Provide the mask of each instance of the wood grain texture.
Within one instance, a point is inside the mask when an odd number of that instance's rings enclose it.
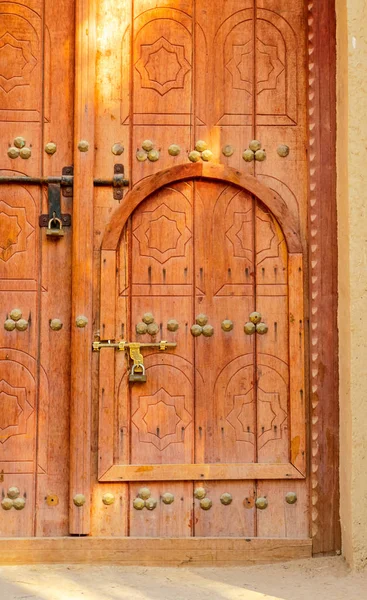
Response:
[[[279,539],[233,538],[229,540],[225,538],[173,538],[169,539],[145,538],[98,538],[64,538],[4,539],[0,553],[0,565],[67,563],[87,564],[89,563],[152,566],[185,566],[189,565],[204,566],[231,566],[250,564],[256,564],[306,558],[311,557],[312,547],[310,539]]]
[[[92,378],[91,361],[91,347],[93,315],[92,311],[93,291],[92,271],[93,259],[93,210],[94,142],[95,61],[96,11],[96,0],[77,0],[76,5],[76,59],[74,144],[74,171],[72,301],[71,401],[70,414],[70,533],[79,534],[89,534],[90,522],[90,480],[91,476],[90,461],[91,431],[91,382]],[[76,507],[73,502],[73,497],[77,494],[83,494],[87,500],[83,507]],[[76,318],[82,314],[89,320],[85,328],[76,327]],[[89,149],[86,153],[79,150],[78,144],[82,139],[89,144]]]

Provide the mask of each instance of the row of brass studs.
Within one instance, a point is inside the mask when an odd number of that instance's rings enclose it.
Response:
[[[12,486],[7,490],[7,496],[2,499],[1,505],[4,510],[9,510],[13,508],[17,510],[21,510],[24,509],[26,502],[25,498],[20,497],[20,491],[18,487]]]
[[[208,319],[207,315],[201,313],[197,316],[195,320],[195,324],[191,328],[191,332],[194,337],[199,337],[197,336],[203,335],[206,337],[210,337],[214,334],[214,329],[212,325],[208,324]]]
[[[142,317],[142,321],[136,325],[136,333],[142,335],[147,333],[152,336],[156,335],[159,331],[159,325],[155,321],[154,314],[147,312]]]
[[[244,330],[247,335],[251,335],[255,333],[255,332],[261,335],[268,333],[268,327],[265,323],[261,321],[262,317],[260,312],[254,311],[249,316],[249,322],[245,323]]]
[[[22,318],[22,312],[19,308],[14,308],[10,313],[4,323],[4,327],[6,331],[12,331],[15,329],[19,331],[25,331],[28,327],[29,324],[27,320]]]
[[[19,157],[19,156],[23,159],[29,159],[31,156],[31,148],[26,146],[26,140],[22,137],[19,136],[14,139],[13,144],[9,146],[7,153],[10,159],[15,159]]]

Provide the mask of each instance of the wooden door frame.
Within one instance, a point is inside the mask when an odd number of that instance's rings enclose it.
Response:
[[[305,4],[308,26],[308,87],[309,141],[308,148],[309,170],[309,301],[310,410],[309,414],[310,482],[313,554],[336,552],[340,547],[339,498],[338,334],[337,329],[337,243],[336,208],[336,24],[334,0],[310,0]],[[71,415],[71,533],[89,533],[90,495],[90,429],[91,396],[90,385],[92,369],[90,345],[86,351],[88,340],[92,342],[93,331],[90,325],[84,330],[74,330],[72,341],[72,382]],[[88,106],[88,110],[76,115],[75,153],[78,157],[78,140],[87,139],[93,149],[93,124],[94,112],[93,99],[95,75],[93,69],[95,54],[95,20],[96,0],[76,0],[77,51],[76,70],[79,75],[75,94],[76,106]],[[92,279],[90,274],[88,285],[79,290],[85,276],[80,264],[75,261],[73,272],[73,316],[89,314],[93,299]],[[76,171],[84,174],[82,179],[76,172],[73,223],[79,223],[82,211],[91,207],[92,190],[84,178],[91,173],[93,161],[91,151],[87,162],[88,173],[78,166]],[[90,245],[92,232],[92,216],[85,233],[74,237],[74,257],[85,250],[86,239]],[[87,499],[83,508],[77,508],[73,503],[74,492],[82,492]],[[89,72],[88,87],[84,83]],[[86,18],[89,26],[85,27]]]

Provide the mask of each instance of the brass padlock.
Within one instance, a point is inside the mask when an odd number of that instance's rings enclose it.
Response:
[[[129,375],[129,382],[137,382],[144,383],[148,380],[147,379],[145,371],[145,368],[143,364],[134,364],[131,369],[131,371]]]
[[[49,219],[48,226],[46,231],[46,235],[52,237],[60,237],[64,236],[64,231],[62,225],[62,220],[57,217],[55,212],[54,211],[53,216],[50,220]]]

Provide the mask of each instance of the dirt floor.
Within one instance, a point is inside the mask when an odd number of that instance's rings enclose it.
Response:
[[[31,599],[44,600],[131,600],[235,600],[258,600],[262,599],[275,600],[367,600],[367,573],[350,573],[340,556],[333,558],[318,558],[280,564],[229,568],[159,568],[70,565],[42,566],[0,567],[0,600],[27,600]]]

